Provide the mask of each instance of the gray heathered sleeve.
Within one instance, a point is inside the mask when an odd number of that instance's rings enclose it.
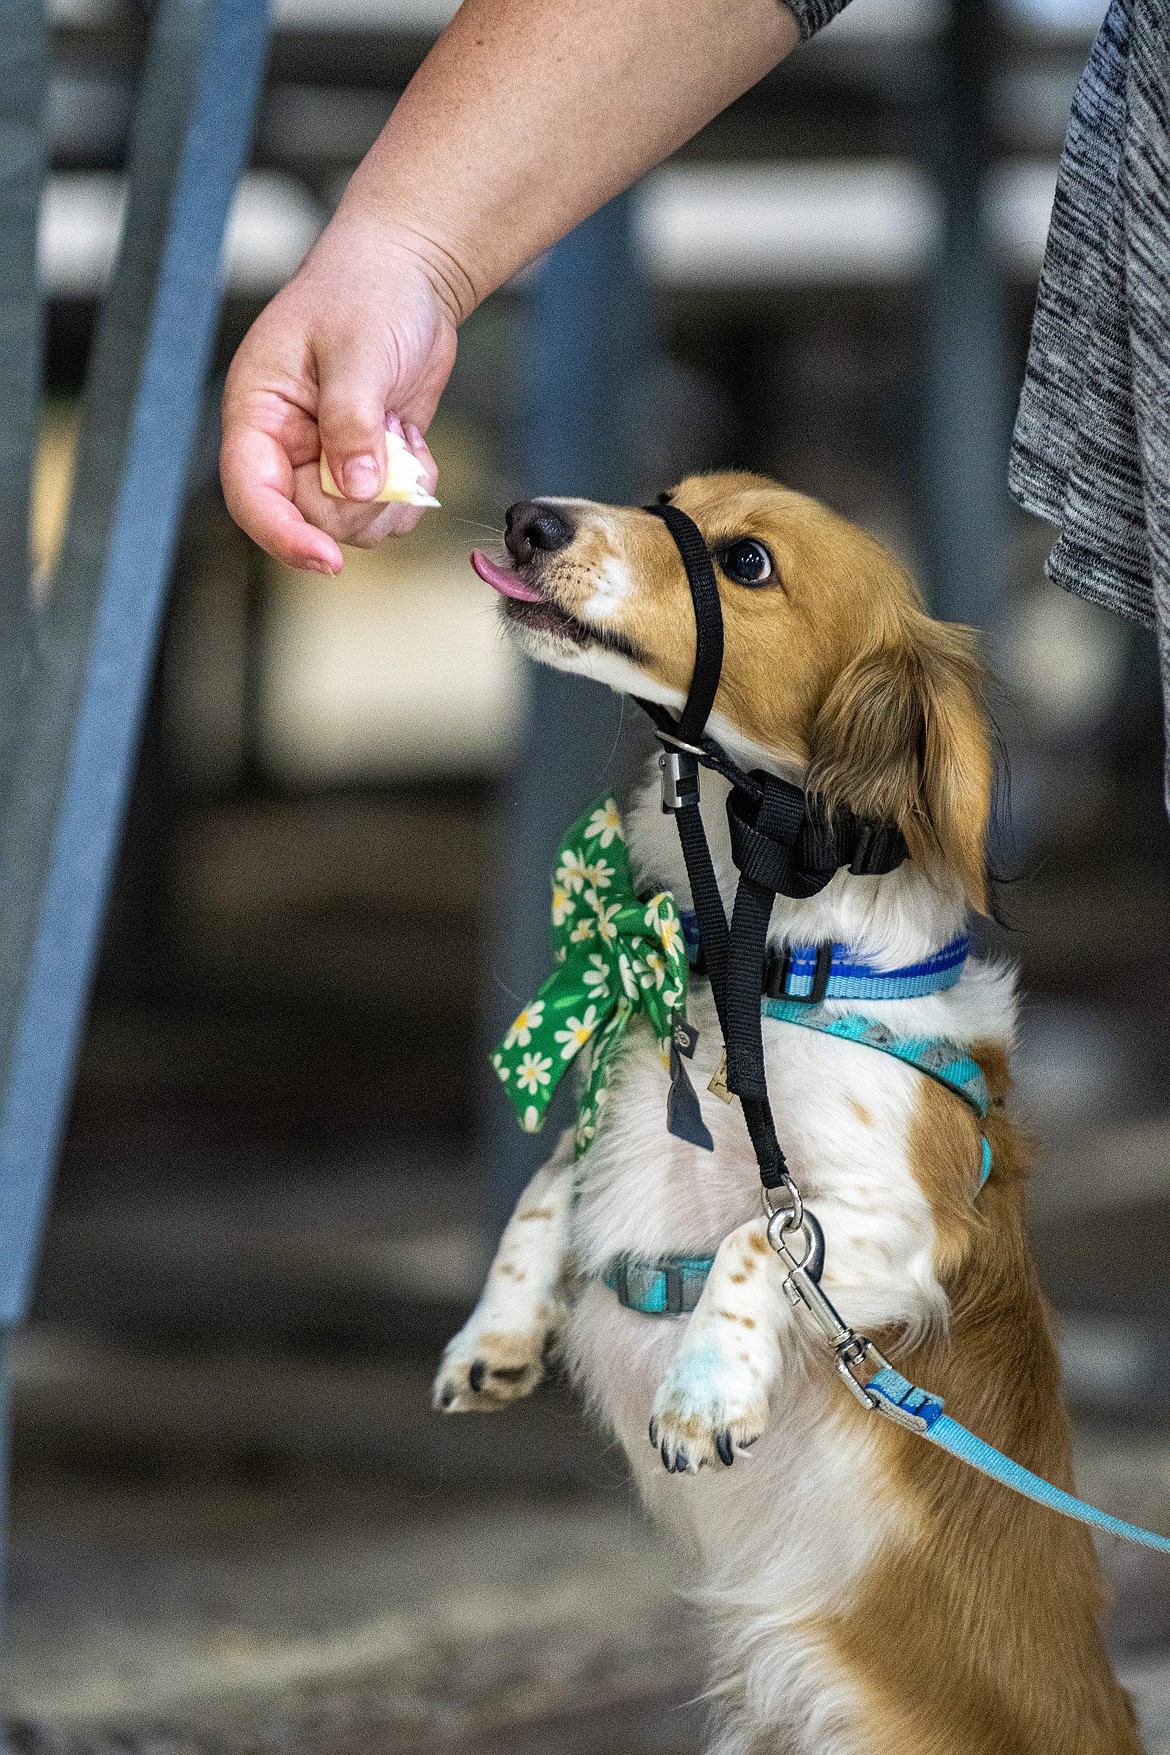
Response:
[[[782,0],[797,20],[802,40],[807,40],[827,24],[843,10],[849,0]]]

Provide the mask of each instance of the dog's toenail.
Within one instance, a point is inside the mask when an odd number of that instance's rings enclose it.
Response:
[[[474,1392],[481,1391],[486,1373],[486,1367],[482,1361],[477,1360],[471,1365],[468,1376],[469,1388]]]
[[[652,1446],[657,1448],[659,1443],[659,1434],[657,1421],[653,1418],[650,1419],[648,1430],[649,1441]]]
[[[734,1460],[734,1449],[730,1431],[724,1430],[717,1435],[715,1442],[716,1450],[722,1463],[728,1467],[732,1467]]]
[[[455,1391],[448,1386],[442,1392],[440,1398],[440,1406],[444,1409],[450,1408],[455,1399]]]

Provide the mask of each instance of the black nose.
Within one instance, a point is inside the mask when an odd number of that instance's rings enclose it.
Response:
[[[530,501],[520,501],[511,506],[505,515],[505,544],[518,566],[531,560],[536,551],[552,552],[567,547],[574,535],[574,526],[558,509]]]

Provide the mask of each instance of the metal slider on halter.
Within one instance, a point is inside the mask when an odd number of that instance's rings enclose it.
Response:
[[[673,813],[698,803],[700,791],[699,772],[699,760],[706,752],[696,745],[686,742],[657,727],[654,735],[663,746],[658,762],[662,777],[662,808],[665,813]]]
[[[783,1283],[783,1292],[793,1308],[802,1312],[832,1350],[838,1372],[854,1397],[869,1412],[879,1412],[903,1427],[922,1433],[928,1429],[926,1420],[869,1390],[868,1384],[872,1377],[890,1365],[871,1340],[847,1324],[820,1285],[825,1253],[823,1230],[814,1215],[806,1209],[791,1176],[785,1176],[781,1185],[789,1203],[777,1205],[770,1190],[762,1191],[768,1241],[789,1271]],[[803,1247],[799,1256],[792,1246],[799,1234]]]

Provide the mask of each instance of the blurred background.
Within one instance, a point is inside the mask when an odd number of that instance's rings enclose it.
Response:
[[[643,499],[693,468],[741,464],[812,492],[890,541],[923,580],[936,609],[986,628],[1000,678],[996,712],[1014,781],[996,838],[1008,927],[987,932],[989,947],[1021,962],[1026,998],[1018,1093],[1039,1137],[1034,1240],[1058,1312],[1085,1496],[1123,1515],[1170,1530],[1169,1171],[1170,836],[1161,803],[1160,705],[1150,638],[1044,581],[1049,531],[1006,500],[1006,452],[1068,106],[1104,0],[854,0],[847,13],[659,170],[474,315],[434,429],[443,510],[376,554],[351,553],[337,582],[281,571],[231,525],[218,492],[210,411],[189,503],[31,1322],[17,1341],[9,1701],[16,1749],[145,1751],[698,1750],[696,1633],[621,1468],[557,1386],[493,1419],[441,1423],[427,1408],[436,1354],[472,1303],[495,1235],[530,1160],[482,1074],[483,1048],[544,973],[544,869],[576,801],[629,778],[647,745],[615,700],[529,673],[498,635],[493,600],[466,563],[515,497],[556,490]],[[451,7],[447,0],[278,0],[267,87],[229,238],[217,374],[258,309],[295,268]],[[86,352],[120,232],[126,138],[150,14],[126,0],[53,0],[52,170],[41,217],[41,271],[48,304],[48,392],[37,477],[36,545],[47,568],[61,534]],[[1111,1639],[1154,1750],[1170,1750],[1170,1574],[1158,1556],[1110,1547]]]

